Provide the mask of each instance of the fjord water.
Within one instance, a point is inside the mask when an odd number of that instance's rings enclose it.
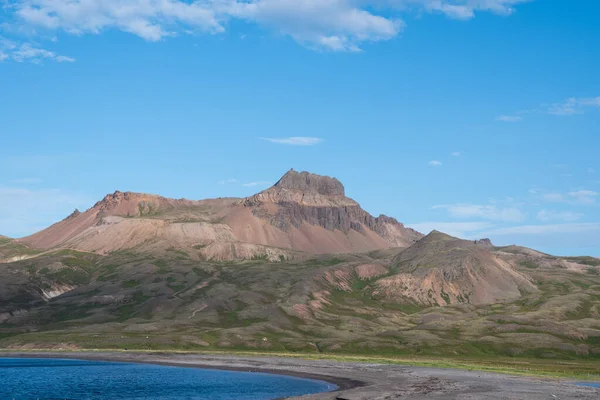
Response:
[[[259,373],[226,371],[153,365],[57,359],[22,359],[16,358],[4,359],[0,358],[0,399],[37,399],[42,400],[75,399],[119,399],[123,400],[136,399],[161,400],[187,399],[192,400],[264,400],[303,395],[335,390],[335,386],[326,382],[285,376]]]

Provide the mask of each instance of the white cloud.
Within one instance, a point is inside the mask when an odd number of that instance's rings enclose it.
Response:
[[[442,162],[437,160],[433,160],[428,163],[428,165],[429,165],[433,167],[438,167],[442,165]]]
[[[519,208],[513,207],[499,207],[496,205],[484,205],[462,204],[457,204],[453,205],[442,205],[434,206],[433,209],[446,209],[453,218],[477,218],[495,221],[514,222],[518,222],[522,221],[526,218],[526,214],[522,212]]]
[[[99,34],[106,30],[113,29],[131,33],[149,41],[155,41],[190,31],[217,33],[223,32],[228,22],[235,19],[258,24],[290,37],[309,48],[332,51],[358,52],[363,43],[393,39],[405,28],[399,14],[412,9],[434,13],[442,13],[451,18],[466,20],[474,17],[477,12],[489,12],[509,16],[514,10],[514,6],[527,0],[342,0],[100,0],[18,0],[11,7],[22,22],[34,29],[61,30],[71,34]]]
[[[531,225],[530,225],[501,228],[485,232],[488,236],[496,235],[533,235],[556,234],[568,234],[592,232],[600,231],[600,223],[570,223],[566,224]]]
[[[34,46],[28,43],[18,44],[15,42],[0,38],[0,61],[5,61],[10,60],[21,63],[28,62],[38,64],[45,60],[49,60],[61,63],[64,62],[75,62],[75,59],[67,56],[59,55],[54,52]]]
[[[567,212],[561,212],[550,210],[542,210],[536,215],[539,220],[544,222],[557,221],[571,222],[576,221],[582,218],[584,214],[571,212],[565,211]]]
[[[233,184],[237,183],[237,179],[233,178],[229,178],[231,179],[223,180],[219,181],[218,184],[222,185],[229,184]]]
[[[267,181],[258,181],[256,182],[250,182],[242,184],[242,186],[247,187],[263,186],[270,185],[271,182]]]
[[[18,237],[28,235],[38,230],[45,228],[69,215],[76,208],[83,209],[89,207],[93,202],[90,198],[79,193],[56,189],[29,189],[17,187],[0,187],[0,224],[0,233],[12,237]]]
[[[572,97],[560,102],[548,105],[549,104],[543,104],[535,108],[527,110],[522,110],[515,113],[519,115],[501,115],[495,119],[498,121],[507,122],[518,122],[524,120],[520,115],[535,114],[548,114],[558,116],[571,116],[580,114],[584,114],[587,109],[594,108],[600,109],[600,96],[598,97],[580,98]]]
[[[515,116],[503,115],[501,116],[499,116],[495,119],[498,121],[504,122],[511,123],[519,122],[523,120],[523,118],[519,116]]]
[[[575,202],[579,204],[592,204],[596,202],[596,198],[600,195],[597,192],[588,190],[579,190],[577,191],[569,192],[568,195]]]
[[[597,192],[589,190],[578,190],[565,193],[559,193],[555,192],[545,193],[540,196],[544,201],[554,203],[565,203],[575,205],[588,205],[596,203],[597,198],[600,194]]]
[[[583,111],[579,108],[578,104],[577,99],[571,98],[562,103],[556,103],[549,107],[548,112],[549,114],[561,116],[569,116],[577,114],[581,114]]]
[[[485,11],[503,15],[510,15],[515,11],[514,6],[520,3],[527,2],[531,0],[408,0],[412,3],[424,5],[425,9],[431,12],[440,12],[451,18],[465,20],[475,17],[476,13]],[[405,3],[407,0],[396,0],[396,2]]]
[[[587,108],[594,107],[600,108],[600,97],[590,98],[573,98],[568,99],[561,103],[556,103],[550,106],[547,111],[550,114],[560,116],[571,116],[579,114],[583,114]]]
[[[579,99],[579,103],[583,106],[598,107],[600,107],[600,95],[599,97],[591,98],[585,98]]]
[[[595,173],[596,171],[594,168],[590,167],[589,167],[587,171],[589,172],[587,173]]]
[[[451,153],[453,155],[451,156],[458,157],[459,157],[463,154],[460,152],[455,152]]]
[[[299,137],[277,138],[264,138],[263,136],[262,140],[268,141],[272,143],[289,145],[300,146],[310,146],[315,145],[321,143],[324,139],[313,137]]]
[[[422,222],[424,223],[405,224],[409,227],[422,233],[427,234],[434,230],[440,231],[449,235],[461,238],[470,238],[477,237],[476,232],[491,228],[494,226],[487,222]]]
[[[557,203],[561,202],[565,202],[566,197],[563,194],[559,193],[546,193],[542,195],[542,199],[548,202],[557,202]]]

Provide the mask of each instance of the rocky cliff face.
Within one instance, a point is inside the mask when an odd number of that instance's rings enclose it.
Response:
[[[297,172],[292,169],[287,173],[272,187],[244,200],[244,207],[253,207],[253,214],[285,232],[289,232],[292,227],[299,229],[303,223],[319,226],[331,231],[338,230],[345,232],[353,230],[364,234],[367,228],[393,244],[400,246],[413,243],[423,236],[419,232],[406,228],[395,219],[382,215],[378,217],[374,217],[362,209],[358,203],[345,196],[345,189],[341,182],[335,178],[317,175],[306,172]],[[398,235],[403,236],[402,240],[398,240]],[[273,203],[277,208],[272,207]]]
[[[489,238],[481,238],[483,239],[476,240],[475,239],[474,244],[487,249],[492,249],[495,247]]]
[[[296,190],[304,192],[314,192],[326,196],[345,196],[345,189],[342,183],[337,179],[326,176],[322,176],[305,172],[297,172],[291,168],[274,186],[274,188],[281,189]]]

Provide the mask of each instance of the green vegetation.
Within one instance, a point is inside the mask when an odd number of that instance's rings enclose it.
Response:
[[[595,267],[600,266],[600,258],[596,258],[587,256],[584,256],[580,257],[567,257],[566,260],[576,263],[590,266]]]
[[[527,260],[519,262],[520,265],[530,269],[538,269],[539,267],[540,266],[536,264],[530,260]]]
[[[527,263],[517,265],[535,284],[535,290],[523,290],[519,299],[493,304],[472,304],[472,294],[452,298],[449,283],[439,287],[430,295],[444,307],[420,303],[411,296],[407,286],[382,290],[381,279],[394,277],[402,266],[393,263],[394,252],[353,255],[320,256],[307,261],[268,262],[263,254],[252,260],[223,262],[199,261],[187,258],[172,249],[152,256],[120,251],[103,257],[64,250],[5,265],[0,271],[0,283],[10,279],[22,282],[21,290],[0,292],[0,303],[27,311],[0,324],[0,347],[28,345],[51,348],[58,343],[68,343],[80,349],[137,349],[141,350],[238,352],[257,351],[273,355],[470,368],[513,373],[552,376],[598,374],[600,359],[600,275],[584,269],[582,273],[556,267],[558,260],[529,258]],[[357,266],[376,263],[390,272],[377,277],[360,279]],[[41,289],[51,293],[60,284],[79,287],[65,295],[50,299],[41,297]],[[524,261],[519,254],[511,263]]]

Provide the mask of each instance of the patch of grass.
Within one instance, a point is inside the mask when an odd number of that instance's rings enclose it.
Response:
[[[341,362],[376,364],[407,365],[412,366],[487,372],[521,376],[595,381],[600,380],[600,362],[596,361],[576,360],[554,360],[527,358],[499,357],[453,357],[399,356],[373,355],[373,356],[340,353],[327,353],[323,348],[321,353],[291,352],[256,350],[229,350],[205,349],[198,351],[181,350],[170,346],[163,346],[159,349],[151,349],[152,346],[144,345],[145,349],[135,350],[145,354],[162,353],[166,351],[173,354],[194,354],[261,357],[281,357],[294,359],[317,360],[325,360]],[[138,348],[137,345],[128,344],[121,347],[95,348],[93,352],[100,352],[104,350],[119,351],[123,347]],[[207,336],[208,341],[212,343],[217,340],[212,336]],[[46,353],[66,350],[45,349]],[[2,350],[10,354],[11,350]],[[25,352],[20,349],[14,351]]]
[[[600,275],[600,270],[599,270],[595,268],[589,268],[585,271],[589,274],[592,275]]]
[[[163,259],[155,260],[153,264],[158,268],[157,274],[165,274],[171,272],[171,270],[167,261]]]
[[[66,284],[75,285],[79,286],[88,284],[91,282],[91,278],[89,274],[83,270],[72,268],[65,268],[53,273],[49,273],[45,275],[47,277],[55,281],[60,284]]]
[[[519,265],[529,269],[538,269],[539,267],[540,266],[536,264],[529,260],[527,260],[519,262]]]
[[[344,262],[344,260],[339,258],[333,257],[329,258],[320,258],[312,259],[308,260],[305,264],[309,266],[333,266]]]
[[[568,257],[564,259],[568,260],[568,261],[576,263],[590,266],[594,267],[596,266],[600,266],[600,259],[598,258],[591,257],[587,256],[582,256],[580,257]]]
[[[166,251],[174,253],[180,256],[184,257],[184,259],[188,259],[189,258],[189,254],[183,250],[172,247],[170,247],[166,249]]]
[[[122,287],[125,288],[132,288],[136,287],[140,285],[140,282],[137,280],[129,280],[124,282],[123,281]]]
[[[440,294],[443,299],[448,306],[451,302],[449,295],[444,291],[443,286],[441,289],[441,294]]]

